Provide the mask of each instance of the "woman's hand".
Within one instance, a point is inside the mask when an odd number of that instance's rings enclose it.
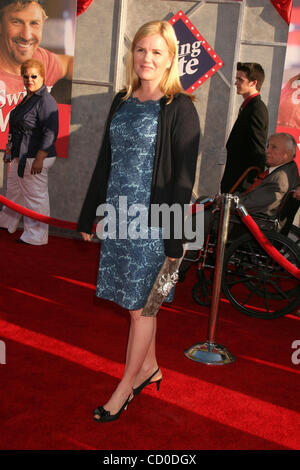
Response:
[[[42,172],[43,166],[43,162],[46,157],[47,157],[48,153],[42,150],[39,150],[37,153],[32,165],[31,170],[31,174],[38,174]]]
[[[41,173],[43,166],[43,160],[37,160],[36,158],[33,162],[31,169],[31,174],[33,174],[33,175]]]
[[[94,235],[93,234],[83,233],[85,232],[80,232],[84,241],[86,241],[91,242]]]

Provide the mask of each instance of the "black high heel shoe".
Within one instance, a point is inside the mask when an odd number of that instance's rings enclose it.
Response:
[[[126,410],[130,402],[129,400],[131,395],[131,393],[121,408],[116,414],[112,415],[111,415],[110,411],[106,410],[101,406],[100,406],[94,410],[94,420],[99,423],[102,422],[109,422],[117,420],[120,416],[124,409],[125,410]],[[95,417],[98,416],[100,417]]]
[[[159,392],[159,388],[162,377],[159,378],[159,379],[151,381],[152,378],[156,375],[159,370],[159,367],[155,372],[138,387],[137,388],[133,388],[133,397],[137,396],[145,387],[151,384],[156,383],[157,392],[158,390]]]

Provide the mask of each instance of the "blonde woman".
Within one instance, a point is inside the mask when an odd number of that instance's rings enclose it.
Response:
[[[142,26],[134,37],[127,60],[127,88],[117,94],[110,109],[103,141],[98,160],[81,213],[78,228],[84,240],[91,241],[92,226],[98,206],[106,202],[116,208],[117,214],[121,196],[126,197],[128,208],[136,204],[147,208],[150,221],[153,205],[166,204],[170,206],[175,203],[181,206],[190,202],[195,175],[199,141],[199,119],[190,96],[185,93],[180,84],[178,73],[177,39],[172,26],[166,21],[152,21]],[[158,390],[162,377],[162,373],[157,363],[155,343],[156,333],[156,317],[143,316],[142,311],[152,286],[166,256],[172,259],[179,258],[183,255],[182,241],[174,238],[171,226],[169,239],[151,238],[151,229],[149,225],[147,237],[119,239],[106,239],[102,241],[100,265],[97,286],[97,296],[110,300],[130,311],[130,326],[124,374],[117,387],[107,402],[95,410],[94,418],[98,423],[116,420],[134,397],[147,385],[155,382]],[[158,227],[160,236],[165,227]],[[128,224],[134,219],[128,215]]]

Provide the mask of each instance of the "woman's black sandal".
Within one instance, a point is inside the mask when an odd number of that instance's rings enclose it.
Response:
[[[97,422],[109,422],[117,420],[120,416],[123,411],[127,409],[129,403],[129,399],[131,395],[129,395],[125,402],[117,413],[113,415],[111,415],[110,411],[106,410],[101,406],[100,406],[94,410],[94,420]]]

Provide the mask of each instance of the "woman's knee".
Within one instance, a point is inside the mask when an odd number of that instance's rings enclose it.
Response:
[[[131,319],[134,321],[140,320],[142,318],[146,318],[141,316],[143,309],[138,309],[140,310],[131,310],[129,311]]]

